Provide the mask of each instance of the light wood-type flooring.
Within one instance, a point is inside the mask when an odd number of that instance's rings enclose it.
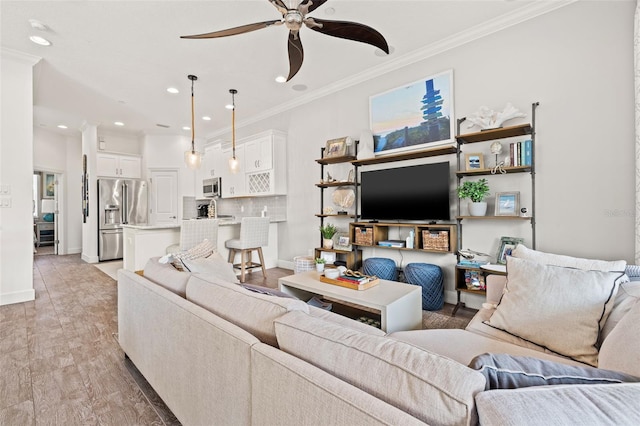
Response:
[[[34,256],[34,285],[36,301],[0,306],[0,425],[176,425],[180,424],[123,353],[117,342],[117,282],[97,268],[81,260],[79,255],[59,256]],[[263,279],[259,271],[249,274],[247,282],[277,288],[277,278],[293,273],[286,269],[275,268],[267,271],[267,278]],[[454,320],[468,320],[473,315],[473,311],[461,309]],[[451,312],[451,305],[446,305],[440,313],[447,314]]]

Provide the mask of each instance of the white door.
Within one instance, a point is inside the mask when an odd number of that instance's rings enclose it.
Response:
[[[150,214],[151,224],[178,224],[178,196],[177,192],[178,182],[178,170],[151,170],[150,189]]]

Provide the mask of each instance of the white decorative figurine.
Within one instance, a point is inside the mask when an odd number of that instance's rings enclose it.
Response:
[[[472,127],[475,125],[484,130],[499,128],[505,122],[512,119],[526,117],[526,115],[514,107],[511,103],[507,103],[503,111],[499,112],[492,110],[485,106],[481,106],[479,110],[466,118],[469,122],[467,127]]]

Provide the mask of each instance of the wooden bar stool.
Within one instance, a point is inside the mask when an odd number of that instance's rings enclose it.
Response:
[[[247,270],[260,267],[265,278],[266,276],[262,247],[268,245],[270,219],[267,217],[246,217],[241,220],[240,238],[225,241],[225,247],[229,249],[229,256],[228,261],[233,264],[234,269],[240,269],[240,282],[245,282],[245,274]],[[251,255],[253,251],[257,251],[260,261],[259,263],[252,262]],[[238,251],[240,254],[240,263],[234,264],[235,256]]]

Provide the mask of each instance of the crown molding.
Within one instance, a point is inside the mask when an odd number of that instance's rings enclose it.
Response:
[[[475,26],[406,54],[365,71],[351,76],[282,104],[236,123],[236,128],[241,128],[268,118],[353,86],[419,62],[445,52],[540,16],[577,2],[579,0],[551,0],[547,1],[536,1],[528,5]],[[230,126],[211,133],[206,136],[207,141],[214,139],[231,131]]]

